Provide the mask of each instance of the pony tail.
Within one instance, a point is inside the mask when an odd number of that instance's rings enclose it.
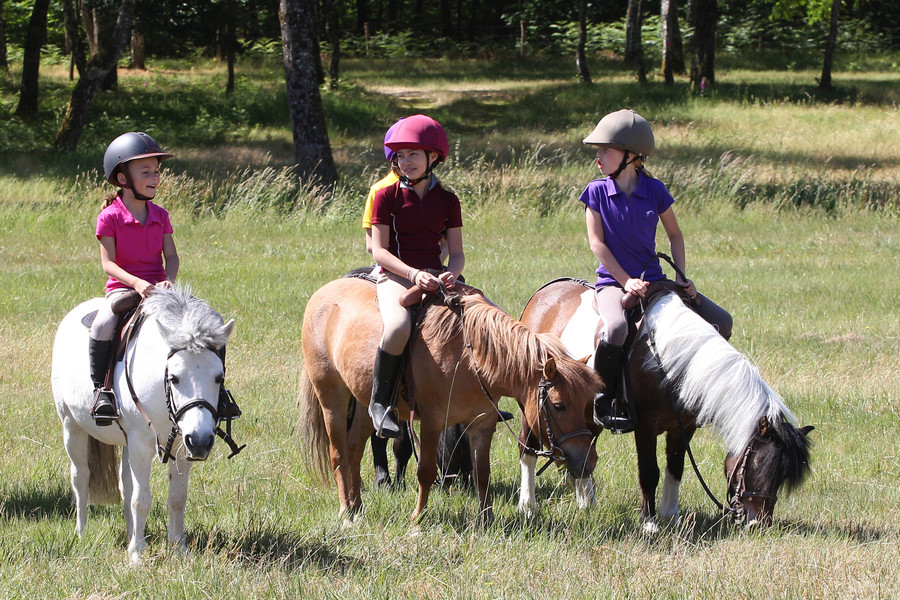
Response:
[[[651,174],[644,165],[643,158],[639,158],[635,163],[635,167],[637,171],[638,171],[649,178],[653,178]]]
[[[115,200],[120,195],[120,191],[116,191],[118,192],[109,193],[103,200],[102,204],[101,209],[104,209],[112,204]]]

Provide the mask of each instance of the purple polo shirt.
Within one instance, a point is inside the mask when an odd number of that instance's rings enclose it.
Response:
[[[617,187],[614,180],[607,178],[597,179],[589,183],[578,200],[601,215],[605,242],[623,269],[632,277],[642,277],[646,281],[654,281],[665,278],[656,255],[655,237],[659,216],[675,202],[661,181],[639,174],[637,187],[629,199]],[[619,285],[601,263],[595,272],[599,275],[595,286]]]
[[[389,251],[411,267],[419,269],[441,269],[440,250],[441,237],[446,230],[451,228],[462,227],[461,210],[459,199],[455,194],[446,190],[436,181],[421,199],[413,189],[401,183],[387,186],[377,191],[373,202],[372,224],[388,225],[390,229]]]
[[[174,233],[166,210],[148,201],[148,216],[144,225],[135,219],[118,196],[111,204],[100,212],[97,218],[96,235],[98,239],[105,236],[115,238],[116,264],[129,273],[154,284],[166,279],[162,255],[164,235]],[[116,289],[131,289],[125,284],[111,277],[106,284],[107,293]]]

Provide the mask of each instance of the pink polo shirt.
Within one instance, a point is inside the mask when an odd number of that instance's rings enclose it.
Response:
[[[100,212],[97,218],[96,235],[98,239],[105,236],[114,238],[116,251],[116,264],[129,273],[154,284],[166,279],[162,253],[164,235],[174,233],[166,210],[148,201],[148,216],[144,225],[137,221],[118,196],[114,202]],[[116,289],[131,289],[125,284],[111,277],[106,282],[106,293]]]

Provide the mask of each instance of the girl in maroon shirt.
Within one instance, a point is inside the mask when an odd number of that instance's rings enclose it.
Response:
[[[461,211],[458,197],[443,188],[431,170],[450,153],[445,130],[436,120],[424,115],[413,115],[400,121],[386,146],[396,153],[396,159],[401,174],[399,182],[378,191],[374,199],[372,221],[372,254],[381,271],[377,286],[377,294],[384,330],[376,356],[372,396],[368,409],[379,437],[399,437],[400,430],[393,403],[395,385],[402,363],[402,354],[409,338],[412,324],[409,311],[400,304],[400,298],[406,290],[416,285],[424,290],[436,290],[442,284],[449,289],[453,288],[464,266]],[[441,263],[441,237],[446,237],[449,256],[446,270]]]

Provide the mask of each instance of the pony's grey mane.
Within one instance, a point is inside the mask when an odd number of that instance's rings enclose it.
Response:
[[[758,419],[765,414],[772,424],[785,419],[794,424],[795,419],[780,397],[761,377],[757,368],[742,354],[721,337],[715,328],[691,310],[675,294],[669,294],[651,305],[644,317],[644,330],[652,330],[655,345],[668,385],[673,384],[678,393],[678,402],[682,409],[697,414],[697,425],[712,424],[718,428],[729,452],[741,452],[755,435]],[[648,357],[645,367],[649,369],[660,369],[652,352]]]
[[[204,301],[192,295],[190,286],[176,286],[170,289],[158,288],[144,300],[143,307],[145,314],[154,315],[157,320],[168,332],[163,336],[172,349],[184,349],[193,353],[198,353],[205,349],[219,349],[226,343],[229,334],[223,329],[224,319]]]

